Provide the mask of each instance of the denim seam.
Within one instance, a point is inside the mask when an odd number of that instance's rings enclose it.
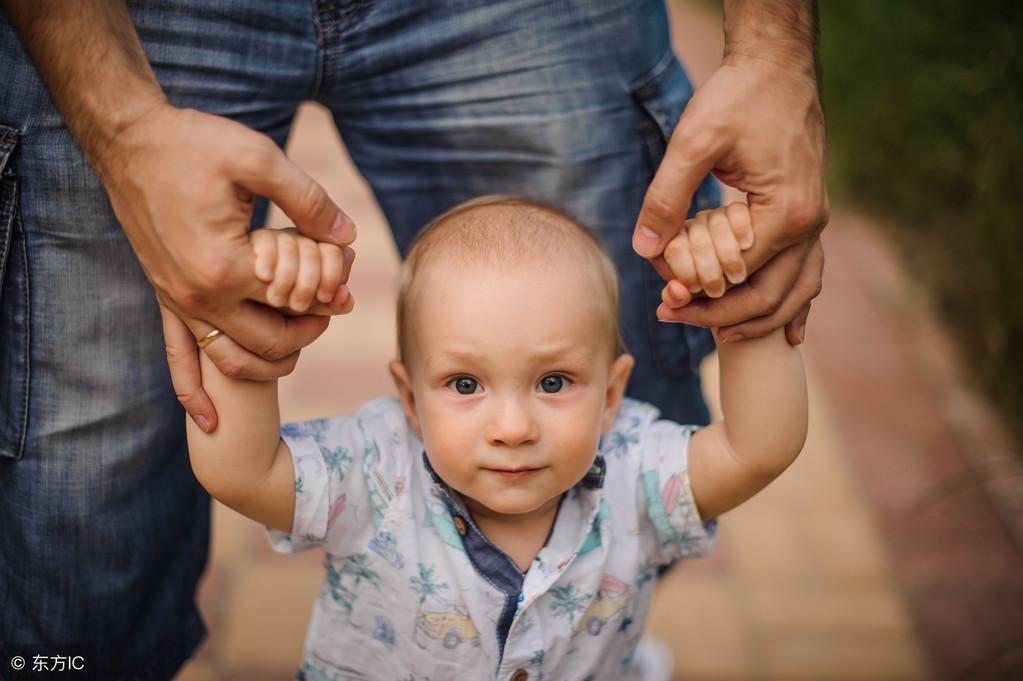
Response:
[[[22,391],[22,401],[20,430],[14,459],[20,459],[24,452],[24,448],[27,437],[31,376],[31,337],[30,278],[27,243],[27,236],[22,228],[19,212],[15,210],[13,226],[21,235],[21,256],[23,260],[24,270],[23,304],[24,314],[23,354],[24,364]],[[13,190],[17,193],[17,183]]]

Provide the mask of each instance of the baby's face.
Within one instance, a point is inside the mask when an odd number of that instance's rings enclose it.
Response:
[[[600,435],[612,424],[633,361],[627,354],[614,358],[607,323],[607,304],[601,298],[601,289],[576,257],[554,254],[543,263],[492,267],[441,262],[422,270],[414,309],[410,309],[409,366],[391,365],[410,421],[424,441],[430,463],[441,478],[463,496],[471,512],[523,516],[544,512],[585,475],[594,460]]]

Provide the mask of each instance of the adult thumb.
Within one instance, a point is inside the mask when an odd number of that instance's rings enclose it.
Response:
[[[667,243],[681,231],[687,217],[692,198],[698,186],[713,167],[722,151],[720,142],[714,139],[706,132],[689,131],[685,126],[687,121],[684,115],[669,142],[662,160],[647,190],[637,221],[633,237],[633,248],[642,257],[652,259],[662,254]]]
[[[334,243],[340,246],[349,245],[356,237],[355,223],[336,205],[323,188],[292,161],[268,138],[263,135],[259,150],[255,153],[237,156],[239,160],[236,166],[236,182],[248,192],[265,197],[278,206],[301,233],[317,241]]]

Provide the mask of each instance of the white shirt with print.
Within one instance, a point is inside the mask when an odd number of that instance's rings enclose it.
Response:
[[[323,545],[327,575],[313,610],[300,677],[310,681],[365,679],[392,681],[496,680],[533,681],[617,681],[637,678],[632,661],[648,612],[658,568],[682,558],[704,555],[711,549],[714,523],[700,522],[687,477],[687,446],[694,428],[659,419],[654,406],[625,398],[612,428],[602,437],[597,459],[607,469],[589,480],[602,478],[602,485],[578,485],[566,494],[547,542],[521,580],[521,591],[512,604],[498,581],[478,570],[466,546],[480,545],[481,534],[462,540],[470,532],[478,532],[457,495],[437,479],[424,460],[422,442],[410,428],[397,398],[381,398],[365,404],[356,414],[282,426],[282,436],[291,448],[295,469],[296,506],[292,533],[269,530],[272,544],[277,551],[292,552]],[[497,628],[503,620],[508,634],[502,650]]]

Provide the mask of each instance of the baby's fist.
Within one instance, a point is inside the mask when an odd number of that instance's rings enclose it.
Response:
[[[689,302],[693,295],[702,291],[711,298],[723,296],[728,283],[738,284],[746,280],[747,269],[741,253],[753,246],[753,233],[748,205],[742,203],[733,203],[726,206],[700,212],[686,222],[683,230],[666,245],[664,258],[675,279],[666,285],[662,294],[663,301],[670,307],[681,307]]]

